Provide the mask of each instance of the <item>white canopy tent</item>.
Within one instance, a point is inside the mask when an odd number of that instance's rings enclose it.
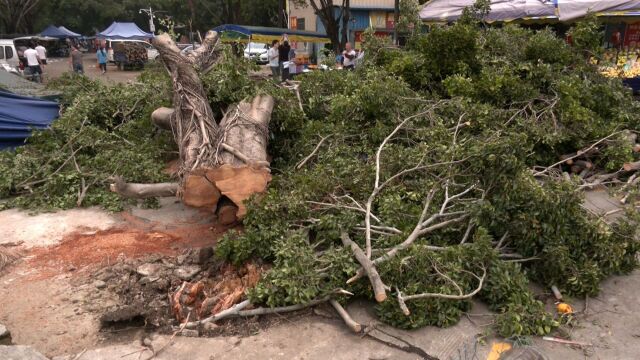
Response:
[[[640,0],[491,0],[491,10],[485,21],[492,22],[498,21],[505,22],[516,20],[539,19],[557,19],[561,21],[571,21],[585,16],[590,12],[605,15],[615,14],[620,15],[629,12],[640,11]],[[464,9],[474,4],[475,0],[431,0],[424,5],[420,12],[421,19],[426,22],[449,22],[456,21],[461,15]]]
[[[553,0],[493,0],[491,3],[491,10],[486,20],[490,22],[499,21],[510,21],[518,19],[531,18],[540,18],[557,17],[556,8]],[[449,22],[457,20],[462,14],[464,9],[473,5],[475,0],[432,0],[424,5],[420,12],[420,16],[423,21],[430,22]]]

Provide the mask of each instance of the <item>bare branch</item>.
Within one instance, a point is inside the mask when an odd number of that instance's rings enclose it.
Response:
[[[387,297],[384,285],[375,267],[368,257],[364,253],[357,244],[350,239],[348,234],[344,230],[341,234],[341,239],[344,246],[350,248],[354,255],[357,261],[361,264],[371,283],[373,288],[376,301],[383,302]]]
[[[452,300],[463,300],[471,298],[480,292],[483,286],[486,276],[487,272],[485,267],[482,267],[482,271],[483,273],[481,277],[474,275],[479,281],[477,288],[471,292],[467,294],[453,295],[438,293],[424,293],[400,297],[403,301],[407,301],[420,299],[427,298],[436,298]]]
[[[544,174],[553,168],[574,159],[579,157],[595,148],[598,145],[612,137],[619,134],[625,131],[617,131],[599,140],[587,148],[579,151],[573,156],[567,157],[556,163],[548,167],[543,170],[536,172],[533,175],[537,177]]]
[[[330,299],[329,301],[348,327],[356,333],[362,332],[362,325],[353,320],[353,319],[343,307],[334,299]]]
[[[332,136],[334,134],[331,134],[326,136],[321,138],[321,139],[317,145],[311,153],[306,157],[297,165],[296,164],[296,169],[299,170],[314,156],[326,139]]]

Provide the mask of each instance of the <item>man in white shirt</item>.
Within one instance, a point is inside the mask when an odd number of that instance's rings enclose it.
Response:
[[[34,48],[33,44],[30,44],[29,49],[25,50],[23,54],[27,61],[27,65],[34,80],[41,83],[42,70],[40,66],[40,60],[37,52]]]
[[[345,49],[342,54],[343,56],[343,68],[350,71],[354,70],[355,66],[356,52],[352,48],[351,44],[348,41],[345,46]]]
[[[274,81],[277,82],[280,76],[279,52],[279,42],[276,40],[272,40],[272,47],[268,51],[268,55],[269,65],[271,69]]]
[[[37,51],[39,59],[40,59],[41,65],[47,65],[47,60],[46,53],[47,51],[45,47],[40,43],[35,48],[36,52]]]

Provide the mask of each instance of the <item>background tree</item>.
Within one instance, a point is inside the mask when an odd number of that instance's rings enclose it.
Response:
[[[348,40],[348,29],[350,17],[350,0],[293,0],[295,6],[305,7],[310,5],[322,23],[331,42],[333,49],[339,51],[343,50],[345,45]]]
[[[41,1],[39,0],[0,0],[0,32],[11,33],[31,32],[33,29],[33,24],[32,17]]]
[[[102,30],[114,21],[133,21],[144,30],[149,30],[148,17],[139,13],[139,9],[151,7],[159,11],[159,16],[169,16],[176,25],[184,25],[184,32],[188,31],[190,24],[193,31],[200,31],[204,33],[214,27],[226,23],[247,24],[265,26],[277,26],[278,0],[190,0],[186,2],[181,0],[117,0],[108,2],[97,0],[27,0],[27,2],[37,2],[29,16],[33,23],[32,27],[17,30],[22,33],[32,33],[37,32],[50,24],[67,26],[74,31],[89,35]],[[1,10],[4,3],[18,3],[22,4],[25,0],[0,0],[0,19],[2,19],[5,12]],[[6,29],[5,32],[12,32],[16,31]]]

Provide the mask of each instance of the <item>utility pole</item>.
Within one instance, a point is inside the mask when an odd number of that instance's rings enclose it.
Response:
[[[153,21],[154,17],[154,15],[153,11],[151,7],[147,8],[149,9],[140,9],[139,12],[140,14],[144,13],[149,16],[149,28],[151,33],[155,35],[155,26]]]

